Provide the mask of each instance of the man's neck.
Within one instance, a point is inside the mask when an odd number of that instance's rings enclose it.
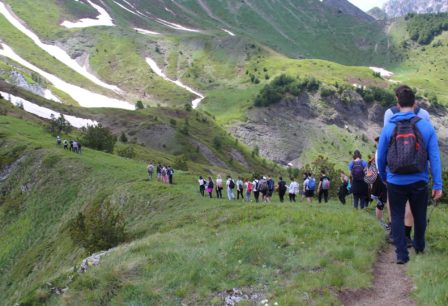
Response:
[[[414,112],[414,108],[412,107],[400,107],[400,112],[405,113],[410,112]]]

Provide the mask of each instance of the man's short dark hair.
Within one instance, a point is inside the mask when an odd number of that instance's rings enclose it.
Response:
[[[403,85],[399,87],[398,87],[395,92],[398,100],[398,104],[402,107],[410,107],[414,106],[415,102],[415,95],[413,91],[409,86]]]

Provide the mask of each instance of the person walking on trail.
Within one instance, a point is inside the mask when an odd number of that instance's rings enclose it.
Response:
[[[168,166],[167,170],[168,176],[168,180],[170,185],[171,184],[172,186],[173,182],[174,170],[171,166]]]
[[[161,175],[162,167],[160,163],[161,162],[159,162],[156,169],[157,173],[157,180],[160,181],[161,179]]]
[[[227,188],[227,192],[228,200],[231,201],[235,199],[234,191],[235,187],[235,183],[231,176],[229,176],[228,175],[226,184]]]
[[[351,186],[350,187],[350,182],[348,176],[343,172],[340,173],[340,178],[341,184],[338,193],[338,197],[341,203],[341,204],[345,205],[346,203],[346,196],[349,194]]]
[[[200,176],[198,181],[199,185],[199,189],[200,193],[204,198],[205,195],[206,183],[205,178],[204,180],[202,176]]]
[[[272,196],[275,190],[275,183],[271,176],[268,176],[267,184],[268,186],[268,192],[266,197],[266,201],[269,202],[273,201],[272,200]]]
[[[58,135],[56,138],[56,142],[59,147],[61,144],[61,137]]]
[[[151,161],[150,163],[149,161],[148,167],[147,165],[147,169],[149,180],[152,180],[153,178],[154,166]]]
[[[78,146],[78,153],[81,154],[82,152],[82,146],[80,142],[79,141],[77,142]]]
[[[432,198],[436,201],[442,197],[442,172],[437,135],[432,125],[427,121],[415,115],[415,95],[409,86],[400,86],[396,91],[397,100],[400,112],[395,114],[384,128],[381,134],[378,147],[378,166],[381,179],[387,184],[392,220],[392,228],[393,240],[396,248],[397,264],[404,264],[409,261],[409,252],[407,247],[404,222],[406,202],[409,201],[414,220],[414,233],[413,246],[417,254],[423,253],[425,249],[425,234],[427,223],[427,209],[429,197],[428,185],[429,181],[428,159],[430,166],[433,184],[432,189]]]
[[[222,199],[223,197],[222,193],[223,187],[223,181],[220,174],[219,176],[218,174],[216,181],[216,195],[218,199]]]
[[[69,147],[69,143],[67,139],[64,139],[63,144],[63,146],[64,150],[68,150],[69,149],[68,145]]]
[[[208,181],[207,183],[206,190],[209,195],[210,199],[214,198],[213,197],[214,183],[211,177],[208,177]]]
[[[70,147],[70,151],[73,151],[73,140],[71,140],[69,141]]]
[[[308,178],[308,174],[306,171],[303,175],[303,179],[302,183],[303,189],[301,192],[301,196],[302,200],[305,199],[305,183]]]
[[[291,182],[289,186],[287,186],[288,188],[289,196],[289,200],[292,204],[292,202],[296,202],[296,195],[299,191],[299,185],[295,180],[294,178],[291,178]]]
[[[237,200],[239,200],[241,195],[241,200],[244,200],[244,194],[243,196],[244,188],[244,183],[241,177],[238,177],[237,181],[236,182],[237,196]]]
[[[259,186],[258,188],[262,196],[262,202],[267,202],[268,188],[267,178],[264,175],[261,180],[259,182]]]
[[[411,235],[413,224],[414,226],[414,221],[409,202],[408,201],[406,205],[405,218],[405,228],[406,236],[408,247],[412,247],[412,242]],[[431,123],[430,115],[426,110],[420,107],[416,103],[416,105],[413,111],[416,116]],[[391,118],[396,114],[399,113],[399,106],[397,105],[385,111],[384,118],[384,127],[389,123]],[[388,203],[386,203],[387,208],[389,217],[391,216],[390,207]],[[390,237],[389,241],[391,242],[392,240]]]
[[[284,197],[286,193],[287,189],[287,185],[285,181],[284,181],[282,177],[279,177],[279,180],[277,188],[278,188],[279,198],[281,203],[285,202],[284,201]]]
[[[77,141],[73,141],[72,146],[72,148],[73,152],[78,153],[78,143]]]
[[[330,179],[326,174],[325,170],[321,170],[321,175],[318,187],[318,200],[320,204],[322,200],[322,195],[324,198],[325,203],[329,202],[328,201],[328,197],[329,193],[330,185],[331,184]]]
[[[365,174],[368,164],[365,160],[362,160],[362,156],[359,150],[355,150],[353,156],[353,160],[350,162],[348,167],[351,174],[352,184],[351,182],[351,187],[354,199],[354,208],[357,209],[359,208],[364,209],[366,206],[366,200],[368,196],[368,184],[364,180]]]
[[[168,173],[167,167],[165,166],[163,166],[161,172],[162,182],[166,184],[170,183],[169,182]]]
[[[246,202],[250,202],[251,200],[251,194],[253,189],[253,185],[251,181],[248,179],[246,179],[244,185],[245,183],[246,193],[246,199],[245,197]]]
[[[259,186],[259,181],[258,177],[255,177],[253,183],[252,181],[253,188],[254,198],[256,203],[259,203],[259,197],[260,193]]]
[[[315,180],[312,173],[308,173],[307,176],[307,178],[304,183],[304,190],[305,198],[307,199],[308,203],[312,203],[315,191]]]

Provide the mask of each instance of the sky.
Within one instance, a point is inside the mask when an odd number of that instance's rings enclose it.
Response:
[[[378,7],[382,8],[383,4],[388,1],[386,0],[348,0],[352,3],[360,8],[365,11],[367,11],[374,7],[378,6]]]

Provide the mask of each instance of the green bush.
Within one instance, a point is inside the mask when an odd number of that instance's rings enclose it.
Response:
[[[215,136],[213,140],[213,147],[218,150],[220,150],[222,147],[223,140],[222,137],[218,136]]]
[[[124,143],[128,142],[128,139],[125,133],[123,132],[122,132],[119,139],[120,141],[120,142]]]
[[[140,109],[144,109],[144,104],[143,106],[142,100],[141,102],[140,100],[136,102],[135,107],[135,108],[139,110]]]
[[[52,113],[49,126],[49,132],[54,136],[59,135],[63,132],[67,134],[71,132],[72,131],[72,127],[70,123],[66,120],[65,119],[64,115],[62,113],[57,119]]]
[[[109,202],[104,202],[95,203],[83,212],[78,214],[70,223],[69,228],[70,237],[74,243],[84,248],[89,253],[103,250],[107,250],[126,240],[127,236],[125,229],[125,220],[121,213],[113,209]]]
[[[448,13],[440,13],[438,14],[408,14],[405,18],[407,21],[407,30],[412,40],[422,45],[427,45],[431,43],[435,37],[443,32],[448,30]]]
[[[188,171],[188,167],[187,158],[186,160],[185,156],[180,156],[175,159],[173,167],[177,170]]]
[[[130,146],[127,146],[123,148],[117,150],[117,154],[122,157],[131,159],[135,157],[136,155],[135,149],[134,148]]]
[[[100,124],[96,126],[89,126],[86,130],[86,128],[83,129],[84,133],[83,138],[83,144],[87,147],[97,150],[106,152],[112,154],[114,146],[116,142],[116,138],[109,129],[105,128]]]

